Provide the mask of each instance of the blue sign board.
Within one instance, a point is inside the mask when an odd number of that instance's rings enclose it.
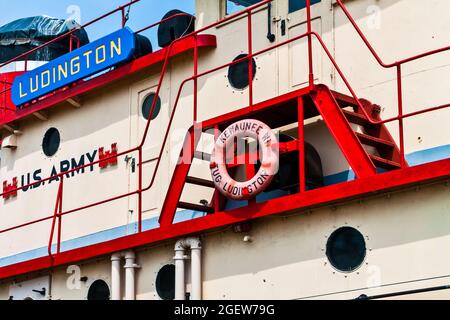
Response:
[[[75,50],[49,62],[42,66],[15,78],[11,91],[13,103],[18,106],[68,85],[74,82],[90,76],[131,58],[135,48],[135,37],[132,30],[126,27],[111,34]]]

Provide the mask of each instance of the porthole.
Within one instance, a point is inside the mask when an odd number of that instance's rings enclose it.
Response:
[[[231,65],[228,70],[228,79],[230,84],[233,88],[241,90],[246,88],[249,84],[249,67],[248,60],[244,60],[244,61]],[[252,77],[254,80],[256,73],[256,68],[257,68],[255,60],[252,57]],[[238,56],[232,61],[236,61],[243,58],[247,57],[247,54],[242,54]]]
[[[51,128],[46,131],[42,143],[42,148],[45,155],[49,157],[53,156],[58,150],[60,146],[60,135],[59,131],[55,128]]]
[[[351,272],[358,268],[364,261],[366,254],[366,245],[364,237],[359,231],[351,227],[341,227],[332,233],[327,241],[326,250],[326,254],[332,266],[338,270],[344,272]]]
[[[89,300],[109,300],[110,298],[110,291],[108,286],[106,282],[102,280],[96,280],[90,285],[87,298]]]
[[[156,278],[156,289],[157,293],[161,299],[166,300],[174,300],[175,296],[175,267],[173,264],[169,264],[162,267],[159,271]]]
[[[142,115],[144,119],[148,120],[151,108],[154,100],[156,96],[153,92],[145,98],[143,103],[142,106]],[[151,120],[153,120],[159,115],[161,108],[161,100],[158,96],[157,99],[151,118]]]

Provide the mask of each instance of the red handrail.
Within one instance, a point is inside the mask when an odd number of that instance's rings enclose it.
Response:
[[[397,120],[399,123],[399,139],[400,145],[401,167],[405,166],[404,134],[403,121],[405,117],[403,111],[402,68],[401,70],[402,65],[428,56],[450,50],[450,46],[448,46],[426,52],[388,64],[383,62],[382,60],[359,27],[341,0],[336,0],[338,4],[371,53],[379,64],[385,68],[391,68],[395,67],[397,72],[397,93],[398,99],[397,103],[398,115],[387,120],[374,121],[372,118],[363,107],[355,92],[352,88],[340,69],[321,38],[317,33],[313,32],[336,69],[340,75],[346,86],[356,101],[360,110],[371,124],[381,124],[391,122]],[[449,105],[442,105],[444,106],[435,107],[416,112],[415,115],[426,113],[447,107]],[[310,10],[310,0],[306,0],[308,13]],[[310,18],[307,23],[310,24]]]
[[[390,68],[416,60],[421,58],[439,53],[445,51],[450,50],[450,46],[448,46],[426,52],[407,58],[391,63],[386,63],[382,60],[368,40],[351,15],[341,0],[336,0],[337,3],[343,11],[346,16],[363,41],[379,64],[385,68]]]
[[[157,161],[149,185],[143,188],[142,169],[142,148],[145,143],[151,121],[149,116],[140,144],[136,147],[101,160],[103,161],[134,152],[139,152],[138,168],[139,180],[137,190],[103,200],[80,207],[62,211],[62,200],[63,176],[70,173],[99,163],[100,159],[90,163],[44,179],[38,182],[44,182],[51,179],[61,178],[56,201],[54,215],[39,219],[0,231],[0,234],[36,223],[48,220],[53,218],[51,234],[49,242],[49,252],[50,256],[56,222],[58,218],[58,227],[57,254],[60,250],[62,216],[110,202],[137,194],[139,197],[138,206],[139,204],[138,231],[142,232],[142,193],[148,190],[153,186],[167,141],[183,88],[190,81],[194,81],[194,124],[190,131],[196,126],[197,112],[197,82],[199,78],[222,69],[245,61],[249,61],[249,104],[253,105],[252,78],[252,61],[253,57],[306,37],[308,41],[309,85],[310,89],[314,90],[314,77],[312,65],[312,37],[316,38],[361,109],[365,113],[368,120],[374,124],[381,124],[397,120],[401,121],[405,118],[449,107],[449,104],[429,108],[407,114],[402,114],[401,87],[401,65],[427,56],[449,50],[450,46],[431,51],[409,58],[402,60],[391,65],[383,63],[373,48],[368,44],[371,51],[383,67],[397,67],[398,72],[399,108],[399,115],[386,120],[374,121],[366,112],[347,79],[328,49],[320,36],[311,29],[310,0],[306,0],[307,4],[308,31],[304,34],[279,43],[256,52],[252,52],[252,30],[251,17],[255,9],[271,2],[273,0],[266,0],[200,29],[189,35],[184,36],[174,41],[166,50],[164,61],[155,95],[159,94],[174,44],[189,37],[197,38],[198,34],[218,25],[245,14],[248,20],[248,48],[249,52],[247,56],[238,60],[230,62],[198,74],[198,45],[195,41],[194,56],[194,75],[182,81],[179,87]],[[0,195],[1,196],[32,186],[35,182]],[[353,24],[365,42],[369,43],[352,19]],[[148,114],[152,114],[156,105],[155,98]],[[400,126],[400,139],[402,145],[404,127]],[[300,138],[303,142],[303,128],[299,129]],[[349,14],[340,0],[337,0],[338,4]],[[304,168],[300,168],[300,174],[304,176]],[[303,186],[300,191],[305,191]],[[299,101],[299,109],[302,107]]]
[[[9,60],[4,63],[0,64],[0,68],[5,66],[16,61],[21,61],[22,58],[26,58],[29,55],[53,43],[57,42],[70,36],[74,33],[80,29],[85,28],[119,11],[124,12],[125,8],[138,2],[142,0],[133,0],[128,3],[117,8],[97,18],[92,20],[85,24],[77,28],[73,29],[66,33],[57,37],[31,50]],[[123,21],[122,24],[123,27]]]
[[[80,29],[90,25],[120,10],[124,13],[124,8],[142,0],[135,0],[108,13],[98,18],[93,20],[82,26],[58,37],[41,45],[2,64],[0,64],[0,68],[19,60],[24,57],[26,58],[28,56],[32,53],[49,45],[64,38],[69,37],[69,51],[73,51],[73,39],[75,39],[77,44],[76,48],[80,48],[80,39],[72,34]],[[191,17],[191,15],[184,13],[179,13],[166,18],[161,20],[157,22],[143,28],[134,33],[138,34],[142,32],[155,27],[163,23],[181,16],[187,16]],[[7,83],[10,87],[1,91],[0,94],[5,94],[11,90],[12,83]],[[8,108],[5,103],[3,109],[5,110],[16,111],[12,108]],[[27,64],[28,60],[25,60],[25,71],[27,71]]]
[[[61,218],[64,215],[83,210],[137,194],[139,195],[139,214],[138,231],[142,232],[142,201],[141,197],[142,193],[150,189],[154,182],[156,174],[158,170],[161,158],[176,109],[176,106],[172,112],[168,128],[167,128],[163,144],[157,162],[151,182],[148,187],[142,189],[142,148],[145,143],[151,121],[151,116],[147,121],[141,142],[138,146],[111,156],[72,169],[46,178],[39,181],[40,183],[62,177],[67,174],[86,168],[107,160],[125,155],[134,152],[139,152],[139,160],[138,164],[139,170],[139,183],[140,187],[138,190],[93,203],[74,209],[63,212],[55,213],[53,215],[38,219],[13,227],[8,228],[0,231],[0,234],[14,230],[37,223],[51,219]],[[158,97],[164,77],[167,68],[172,48],[175,44],[192,36],[197,37],[198,34],[213,27],[226,22],[262,6],[274,0],[266,0],[241,11],[236,13],[203,28],[197,30],[193,33],[179,38],[172,42],[168,47],[166,51],[164,62],[159,81],[155,95]],[[0,196],[6,195],[32,186],[36,184],[35,182],[17,188],[1,194]],[[177,107],[181,93],[181,90],[186,82],[193,79],[189,78],[183,82],[178,91],[176,102]],[[50,253],[55,224],[53,221],[51,234],[49,242],[49,251]],[[154,99],[149,114],[152,114],[156,104],[156,99]],[[59,203],[59,198],[62,197],[62,193],[58,192],[55,208]],[[195,52],[198,52],[197,41],[195,44]],[[230,63],[229,65],[241,62],[240,60]],[[151,25],[155,26],[163,22],[163,20],[158,23]],[[59,235],[62,233],[59,228]],[[197,68],[197,63],[194,68]],[[197,91],[194,95],[197,96]],[[247,58],[241,59],[246,60]]]

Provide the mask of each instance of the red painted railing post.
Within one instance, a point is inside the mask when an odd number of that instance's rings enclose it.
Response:
[[[196,33],[194,36],[195,47],[194,45],[194,114],[193,118],[194,120],[194,124],[197,120],[198,102],[198,76],[197,78],[198,72],[198,36]]]
[[[72,52],[73,50],[73,36],[74,35],[70,34],[69,39],[69,51]]]
[[[399,133],[399,140],[400,158],[400,162],[402,169],[405,165],[405,157],[404,134],[404,130],[403,107],[402,84],[402,77],[401,64],[397,65],[397,87],[398,93],[397,91],[398,99],[398,111]]]
[[[304,123],[304,102],[303,97],[298,97],[298,140],[299,172],[299,192],[305,192],[306,188],[306,176],[305,172],[306,158],[305,154]]]
[[[123,6],[121,9],[122,20],[121,24],[122,28],[124,28],[126,23],[125,12],[125,10]]]
[[[58,217],[58,226],[57,245],[57,254],[59,254],[61,250],[61,243],[62,223],[62,212],[63,206],[62,208],[63,202],[63,193],[64,179],[64,175],[62,175],[60,185],[59,198]]]
[[[255,167],[255,163],[258,157],[258,146],[253,154],[250,149],[250,144],[246,141],[244,141],[244,146],[245,158],[244,156],[245,161],[246,179],[250,180],[255,176],[256,172]],[[248,199],[248,204],[252,204],[256,203],[256,197],[253,198],[249,200]],[[247,188],[243,190],[247,192],[249,192]]]
[[[253,47],[252,26],[252,12],[250,11],[249,10],[247,14],[248,18],[248,27],[247,25],[248,31],[248,71],[249,91],[249,106],[253,107]]]
[[[2,108],[4,112],[5,116],[6,114],[6,101],[7,99],[6,90],[7,92],[6,87],[6,81],[2,84],[4,84],[3,89],[3,108]]]
[[[214,206],[215,212],[219,212],[220,211],[221,193],[216,189],[215,188],[214,195]],[[220,134],[218,125],[215,125],[214,128],[214,142],[215,144]]]
[[[142,231],[142,187],[143,181],[142,183],[143,177],[143,164],[142,166],[143,160],[142,152],[142,148],[141,146],[138,150],[138,232],[141,233]]]
[[[310,89],[313,89],[314,83],[313,63],[313,59],[312,54],[313,54],[312,45],[312,38],[311,31],[312,33],[311,14],[311,4],[310,0],[306,0],[307,21],[308,44],[308,53],[309,73],[309,85]]]
[[[61,179],[58,188],[55,206],[53,216],[48,245],[48,254],[52,259],[53,257],[52,250],[52,246],[55,228],[57,218],[61,215],[57,212],[62,208],[61,205],[61,198],[62,190],[64,175],[62,175],[58,177]],[[60,236],[60,229],[58,228],[59,238]],[[60,238],[57,240],[60,241]],[[58,243],[57,246],[59,246]]]

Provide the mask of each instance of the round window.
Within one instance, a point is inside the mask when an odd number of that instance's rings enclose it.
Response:
[[[233,88],[238,89],[245,89],[249,84],[249,68],[248,60],[244,60],[244,61],[234,64],[229,67],[228,74],[228,78],[230,83]],[[255,79],[256,69],[256,62],[252,57],[252,78]],[[238,56],[232,61],[236,61],[243,58],[247,57],[247,54],[242,54]]]
[[[154,92],[146,97],[142,105],[142,114],[145,119],[148,120],[148,119],[153,102],[156,96]],[[157,99],[151,118],[151,120],[153,120],[159,115],[161,108],[161,100],[158,96]]]
[[[171,264],[162,267],[159,271],[156,278],[156,290],[160,298],[164,300],[173,300],[175,297],[175,266]]]
[[[87,300],[109,300],[110,298],[110,291],[108,286],[106,282],[102,280],[97,280],[93,282],[89,288]]]
[[[50,157],[54,155],[58,150],[60,145],[60,135],[59,131],[55,128],[51,128],[46,131],[46,132],[43,139],[42,146],[43,151],[46,156]]]
[[[342,272],[351,272],[358,268],[364,261],[366,253],[366,246],[364,236],[357,230],[351,227],[342,227],[333,232],[329,238],[326,247],[326,254],[333,267]]]

